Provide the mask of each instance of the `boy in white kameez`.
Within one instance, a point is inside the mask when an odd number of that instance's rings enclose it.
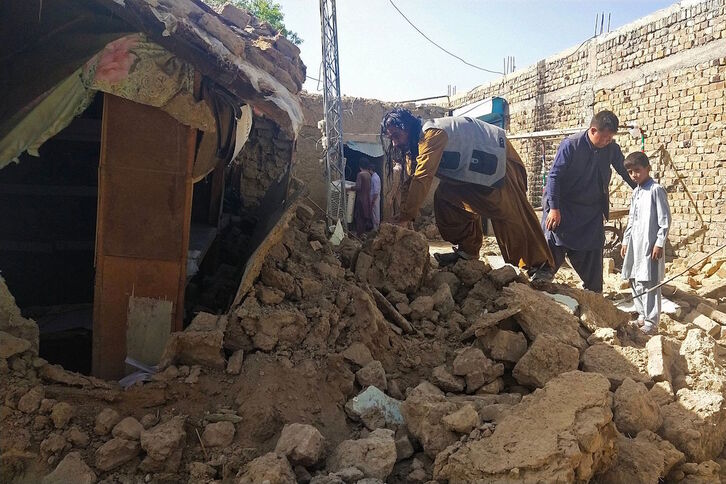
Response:
[[[661,305],[661,288],[654,289],[663,279],[665,270],[664,257],[664,249],[671,221],[671,215],[665,190],[650,177],[650,164],[647,155],[641,152],[636,152],[626,156],[624,165],[633,181],[638,184],[632,195],[627,228],[625,232],[621,252],[624,259],[622,271],[622,278],[630,282],[639,319],[634,323],[646,334],[657,334]]]

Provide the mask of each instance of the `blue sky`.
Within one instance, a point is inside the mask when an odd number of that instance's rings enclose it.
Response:
[[[604,12],[606,25],[609,12],[612,30],[676,3],[662,0],[607,0],[596,2],[569,0],[438,0],[393,0],[412,22],[439,44],[473,64],[501,72],[505,56],[515,56],[517,69],[524,68],[542,59],[580,43],[594,34],[596,14]],[[472,68],[440,51],[423,38],[401,17],[388,0],[337,0],[341,92],[346,95],[396,101],[446,94],[448,84],[455,85],[458,94],[499,77]],[[319,8],[318,0],[276,0],[282,5],[286,26],[299,34],[304,41],[301,46],[301,56],[308,69],[308,75],[317,78],[321,58]],[[303,87],[310,92],[316,92],[317,81],[308,80]]]

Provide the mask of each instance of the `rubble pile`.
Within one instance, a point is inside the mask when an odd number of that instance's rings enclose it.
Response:
[[[437,241],[442,239],[435,220],[435,217],[430,207],[426,207],[422,210],[422,214],[418,217],[414,223],[414,227],[416,231],[421,233],[429,240]]]
[[[722,256],[718,256],[706,257],[706,254],[700,253],[695,253],[689,257],[676,259],[671,262],[668,267],[668,272],[673,273],[679,273],[687,269],[685,276],[687,284],[693,289],[698,290],[699,294],[707,296],[710,291],[717,288],[722,288],[726,282],[726,257]]]
[[[0,350],[2,405],[1,475],[3,481],[78,482],[304,482],[320,483],[428,482],[572,482],[716,482],[726,475],[726,388],[723,342],[694,324],[663,317],[659,335],[648,339],[626,324],[629,317],[600,296],[553,283],[534,288],[511,266],[493,269],[483,261],[460,261],[445,270],[433,267],[424,235],[388,224],[364,244],[347,238],[334,248],[308,208],[300,205],[281,241],[268,252],[255,283],[238,305],[223,315],[199,313],[187,329],[171,337],[157,374],[124,390],[116,384],[68,372],[37,357],[37,340],[32,341],[31,320],[21,323],[3,299]]]

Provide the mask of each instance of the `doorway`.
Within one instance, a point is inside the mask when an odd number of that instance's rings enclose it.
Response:
[[[24,316],[37,321],[40,334],[39,356],[70,370],[90,375],[94,284],[94,258],[103,95],[97,95],[89,107],[67,127],[40,147],[39,158],[22,153],[19,163],[13,163],[0,170],[0,271]]]

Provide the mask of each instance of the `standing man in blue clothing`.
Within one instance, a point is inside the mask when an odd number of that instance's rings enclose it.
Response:
[[[613,112],[605,110],[597,113],[592,119],[588,130],[568,137],[560,144],[553,165],[550,170],[543,199],[542,225],[546,239],[554,258],[554,272],[558,271],[566,255],[582,280],[586,289],[596,292],[602,292],[603,274],[604,220],[609,216],[609,187],[612,166],[631,188],[636,188],[624,165],[624,158],[620,146],[612,140],[619,127],[619,120]]]

